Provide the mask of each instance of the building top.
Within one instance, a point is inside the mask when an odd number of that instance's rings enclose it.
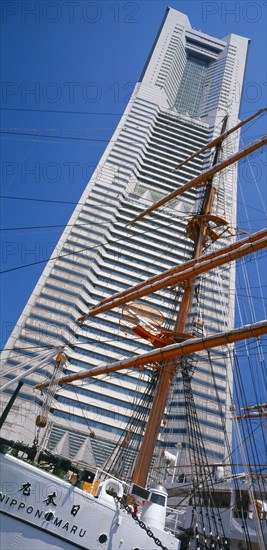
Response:
[[[211,119],[219,112],[227,113],[235,119],[238,117],[249,39],[231,33],[223,39],[217,38],[193,29],[187,16],[182,13],[171,8],[167,8],[158,34],[141,77],[141,82],[150,88],[150,95],[159,101],[161,108],[173,108],[180,113],[186,113],[193,118],[205,118],[212,125]]]

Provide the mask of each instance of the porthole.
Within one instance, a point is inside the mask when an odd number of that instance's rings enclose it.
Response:
[[[107,542],[108,538],[106,534],[104,533],[100,535],[98,540],[100,540],[98,541],[102,544],[106,542]]]
[[[52,511],[48,511],[44,514],[46,515],[44,516],[46,521],[50,521],[54,519],[54,517],[55,517],[53,512]]]
[[[132,550],[141,550],[137,547],[136,547]]]

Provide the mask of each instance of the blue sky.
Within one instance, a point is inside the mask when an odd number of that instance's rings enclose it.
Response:
[[[29,1],[2,1],[1,5],[2,40],[1,137],[1,167],[2,195],[6,197],[19,197],[21,200],[2,199],[2,225],[3,229],[20,228],[32,228],[1,231],[1,248],[2,268],[1,283],[2,305],[1,348],[15,324],[43,269],[88,180],[116,126],[147,58],[167,6],[171,6],[188,15],[193,28],[222,38],[231,32],[251,38],[241,114],[243,118],[266,105],[266,2],[219,2],[147,0],[143,1]],[[240,169],[246,203],[251,221],[251,230],[257,230],[264,226],[263,206],[257,195],[248,166],[243,162]],[[254,173],[257,177],[259,190],[266,196],[266,157],[257,153],[252,159]],[[263,135],[267,129],[263,118],[244,132],[245,143]],[[25,265],[40,262],[29,267]]]

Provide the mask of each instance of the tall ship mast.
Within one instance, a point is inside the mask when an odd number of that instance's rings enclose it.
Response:
[[[182,548],[239,548],[264,549],[266,542],[265,516],[266,492],[264,469],[256,459],[252,468],[253,432],[242,432],[242,422],[252,419],[261,425],[266,416],[266,401],[262,399],[249,404],[238,394],[239,411],[235,409],[232,376],[236,373],[234,344],[245,339],[260,339],[267,331],[266,320],[233,329],[233,301],[229,295],[235,272],[234,261],[263,250],[266,245],[266,230],[236,240],[237,230],[233,202],[236,196],[235,162],[266,146],[266,136],[236,152],[232,137],[243,125],[264,114],[265,108],[239,123],[235,106],[213,112],[203,90],[217,78],[224,60],[230,58],[240,41],[235,38],[210,44],[211,40],[190,30],[185,16],[168,9],[162,32],[151,54],[148,67],[134,94],[140,109],[148,114],[153,99],[158,110],[154,109],[152,131],[134,169],[120,163],[120,173],[113,174],[111,195],[128,173],[127,191],[120,189],[118,206],[115,200],[104,208],[108,220],[99,249],[115,250],[109,215],[117,211],[120,230],[131,236],[126,245],[132,252],[132,263],[127,261],[127,268],[136,264],[135,242],[141,252],[144,234],[152,230],[148,242],[158,257],[157,273],[121,291],[96,301],[96,264],[101,269],[101,254],[93,255],[89,262],[92,279],[85,274],[83,290],[75,301],[71,314],[71,324],[63,326],[63,340],[49,342],[47,327],[44,332],[42,354],[17,364],[21,342],[29,342],[29,335],[22,331],[7,361],[17,376],[6,374],[2,392],[14,393],[2,416],[2,426],[7,429],[9,415],[32,387],[41,391],[34,438],[21,443],[6,437],[2,440],[4,469],[8,480],[16,469],[16,497],[3,490],[1,494],[2,510],[8,517],[8,528],[15,536],[5,533],[4,544],[13,544],[18,534],[10,507],[14,506],[20,523],[31,526],[18,537],[26,546],[35,530],[34,522],[26,516],[34,513],[44,549],[54,547],[56,535],[60,540],[58,548],[85,548],[93,544],[113,548]],[[93,394],[100,396],[97,407],[84,400],[84,409],[93,413],[104,402],[115,403],[121,386],[132,411],[131,418],[119,427],[110,425],[106,431],[116,434],[108,451],[108,439],[103,436],[104,424],[87,417],[88,433],[77,452],[70,453],[70,443],[75,432],[68,428],[68,409],[63,407],[62,418],[66,420],[62,438],[53,446],[60,424],[51,420],[51,411],[59,418],[62,404],[71,404],[73,393],[89,395],[92,390],[89,379],[93,379]],[[115,150],[107,150],[100,178],[93,179],[92,185],[103,187],[108,201],[108,170],[119,156],[115,151],[133,131],[131,105],[117,133]],[[97,362],[92,361],[98,338],[104,350],[103,327],[111,327],[117,318],[120,333],[109,337],[110,351],[114,342],[131,342],[125,359],[108,356]],[[165,69],[174,42],[181,67],[183,45],[186,54],[179,92],[173,104]],[[172,224],[172,249],[183,253],[183,262],[166,261],[170,248],[166,237]],[[45,295],[45,285],[34,302],[23,331],[30,326]],[[190,154],[175,157],[175,131],[189,146]],[[197,100],[185,86],[195,78],[200,79],[203,93]],[[236,434],[241,469],[233,470],[232,431]],[[46,289],[61,268],[63,255],[54,266],[46,271]],[[168,49],[158,73],[150,73],[165,43]],[[52,358],[52,380],[37,382],[35,373],[47,375]],[[35,497],[37,482],[46,493],[40,507]],[[85,209],[76,210],[77,221],[92,204],[85,191]],[[167,167],[162,168],[161,149],[166,149],[166,135],[170,143],[168,151],[164,153]],[[133,396],[130,384],[135,379],[139,385],[139,398]],[[240,60],[231,66],[240,76],[244,67]],[[90,358],[89,368],[82,368],[81,353]],[[71,490],[75,501],[69,510],[65,503]],[[82,521],[72,525],[70,521],[82,510]],[[161,42],[169,27],[173,27],[169,41]],[[89,343],[96,326],[98,331],[94,346]],[[150,182],[156,177],[159,191],[155,192]],[[202,134],[202,144],[192,139],[196,133]],[[84,524],[89,512],[90,516],[90,534]],[[149,79],[154,95],[148,100]],[[65,286],[76,284],[71,274]],[[181,246],[182,225],[187,238]],[[80,268],[83,251],[77,250]],[[153,153],[153,148],[158,150],[159,162]],[[50,483],[55,483],[55,490],[49,492]],[[248,436],[252,447],[245,445]],[[140,352],[132,354],[134,345]],[[98,464],[102,453],[101,470]]]

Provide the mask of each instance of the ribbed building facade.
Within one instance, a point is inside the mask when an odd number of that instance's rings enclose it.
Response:
[[[175,173],[174,167],[219,134],[224,116],[229,113],[228,128],[237,123],[248,43],[247,39],[234,35],[218,39],[193,29],[186,15],[168,8],[145,68],[119,124],[80,200],[50,260],[34,290],[4,351],[5,370],[20,364],[26,371],[39,351],[33,346],[48,347],[64,345],[68,360],[66,366],[67,372],[75,372],[136,355],[151,349],[151,345],[140,339],[124,326],[122,311],[118,309],[89,319],[81,326],[75,321],[93,305],[113,294],[192,258],[194,244],[186,235],[187,220],[199,211],[203,190],[193,189],[136,224],[127,226],[131,220],[154,202],[195,177],[212,162],[212,157],[201,155]],[[116,441],[122,437],[140,399],[145,391],[151,372],[134,370],[62,387],[56,394],[51,407],[55,415],[49,417],[48,427],[39,434],[51,451],[68,432],[69,455],[73,458],[90,433],[93,452],[97,465],[103,465],[113,450]],[[230,435],[231,427],[228,423],[231,382],[231,366],[225,349],[193,357],[194,369],[193,388],[196,408],[203,438],[210,460],[221,461],[226,455],[224,428]],[[234,288],[234,267],[227,267],[213,272],[197,281],[187,331],[197,335],[206,335],[233,327],[233,295],[228,290]],[[43,398],[33,390],[33,385],[47,374],[50,368],[46,367],[24,379],[24,384],[3,429],[3,436],[31,443],[36,435],[35,418]],[[164,449],[176,453],[178,443],[184,450],[189,447],[186,413],[181,376],[178,371],[160,434],[158,457]],[[232,167],[215,179],[217,189],[213,213],[227,219],[231,227],[236,227],[236,168]],[[163,314],[166,328],[174,327],[175,311],[183,292],[175,288],[165,290],[143,299],[142,303],[155,307]],[[222,153],[224,159],[238,149],[238,136],[225,141]],[[229,234],[209,246],[208,250],[229,243]],[[4,406],[13,390],[13,386],[4,392],[2,402]],[[5,382],[17,373],[13,371],[4,377]]]

